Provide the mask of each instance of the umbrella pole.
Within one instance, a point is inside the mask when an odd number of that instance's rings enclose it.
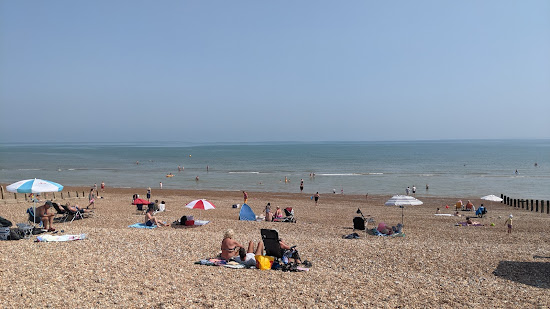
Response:
[[[402,228],[404,228],[404,206],[403,205],[401,206],[402,210],[402,222],[401,225],[402,223]]]

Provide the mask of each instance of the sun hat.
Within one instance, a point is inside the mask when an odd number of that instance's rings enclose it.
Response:
[[[49,200],[48,200],[44,203],[46,204],[44,205],[53,206],[52,202]]]
[[[513,215],[511,213],[509,217],[512,218],[513,218]]]

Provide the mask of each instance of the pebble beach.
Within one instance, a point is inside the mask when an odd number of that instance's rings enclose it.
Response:
[[[248,204],[257,215],[263,215],[265,205],[294,208],[296,223],[238,221],[239,210],[231,206],[243,203],[242,191],[153,190],[152,199],[165,200],[167,211],[156,214],[161,221],[172,222],[187,214],[211,222],[204,226],[185,229],[166,227],[151,229],[132,229],[129,225],[145,220],[131,203],[133,193],[145,197],[145,189],[107,188],[96,201],[93,215],[86,219],[54,224],[58,234],[86,234],[85,240],[60,242],[35,242],[37,236],[17,241],[0,241],[0,308],[312,308],[550,308],[550,215],[527,211],[473,197],[418,197],[425,204],[402,209],[383,205],[392,195],[368,195],[322,194],[316,206],[309,194],[291,193],[249,192]],[[259,242],[261,228],[276,229],[286,242],[297,247],[303,259],[313,263],[309,271],[290,272],[197,265],[197,261],[218,255],[224,231],[233,229],[239,243]],[[368,228],[382,222],[396,226],[404,218],[404,237],[373,236],[357,230],[360,239],[342,239],[343,235],[354,233],[352,221],[358,209],[375,220]],[[464,217],[434,215],[438,207],[442,213],[453,213],[457,199],[470,200],[478,207],[482,202],[488,209],[486,217],[473,219],[484,226],[456,226]],[[0,215],[15,223],[26,222],[25,209],[33,205],[20,197],[16,201],[12,195],[0,201]],[[202,197],[217,205],[215,210],[192,210],[185,208],[186,203]],[[88,198],[53,198],[51,194],[45,197],[61,204],[68,202],[86,207]],[[513,232],[508,234],[504,222],[511,213],[514,217]],[[64,191],[89,191],[89,187],[65,187]],[[472,212],[459,212],[463,215],[473,216]]]

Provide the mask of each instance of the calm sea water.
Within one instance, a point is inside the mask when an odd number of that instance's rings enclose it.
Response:
[[[0,144],[0,182],[9,183],[28,178],[39,178],[51,180],[64,185],[89,186],[104,181],[108,187],[158,188],[161,181],[165,188],[263,191],[284,192],[299,192],[300,179],[304,180],[304,192],[312,194],[317,191],[323,194],[343,191],[350,194],[404,194],[407,186],[416,186],[418,195],[462,197],[505,194],[516,198],[550,199],[550,140],[478,140],[472,141],[361,142],[240,144],[188,145],[182,143],[162,144],[53,144],[44,145]],[[164,177],[168,173],[174,173],[174,178]],[[178,173],[178,164],[185,169]]]

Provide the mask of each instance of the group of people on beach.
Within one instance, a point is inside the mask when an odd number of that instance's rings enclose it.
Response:
[[[235,241],[234,232],[231,228],[225,231],[221,244],[221,252],[218,257],[227,261],[234,261],[249,266],[256,265],[256,256],[263,255],[263,242],[260,240],[254,250],[254,241],[249,241],[247,248],[236,240]],[[284,256],[288,256],[294,263],[301,263],[298,253],[281,239],[279,239],[279,244]],[[286,253],[293,252],[290,254]]]

